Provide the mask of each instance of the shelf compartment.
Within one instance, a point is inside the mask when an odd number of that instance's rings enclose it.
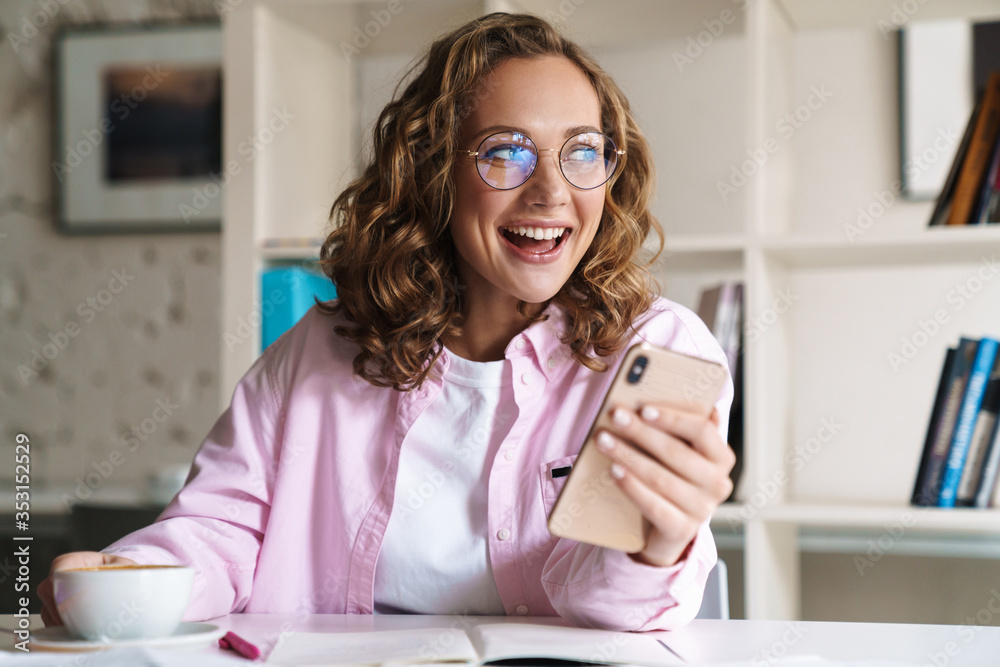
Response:
[[[904,267],[870,266],[855,268],[801,268],[788,271],[786,287],[793,302],[778,319],[791,334],[783,353],[788,365],[789,389],[786,420],[770,433],[788,433],[783,455],[789,477],[788,497],[818,503],[860,502],[867,504],[891,504],[910,499],[945,350],[963,336],[997,335],[996,305],[1000,296],[1000,273],[990,276],[975,265],[937,264]],[[769,342],[773,332],[769,329],[754,342]],[[767,356],[773,366],[777,353]]]
[[[819,504],[794,503],[745,509],[737,503],[725,503],[717,509],[711,520],[711,526],[719,549],[743,550],[746,520],[791,525],[797,529],[799,548],[801,552],[858,554],[880,559],[882,555],[1000,559],[1000,510],[963,508],[949,510],[899,505]]]
[[[713,514],[711,521],[713,526],[723,526],[727,529],[735,529],[745,523],[743,516],[743,504],[734,502],[727,502],[719,506]]]
[[[900,28],[899,21],[940,19],[961,17],[975,19],[994,17],[998,13],[995,0],[952,0],[946,3],[933,3],[913,2],[917,10],[908,12],[901,8],[905,3],[896,0],[779,0],[797,30],[805,30],[865,26],[869,26],[874,30]]]
[[[912,531],[894,537],[886,531],[864,530],[838,530],[834,532],[812,528],[802,528],[799,537],[799,547],[802,552],[822,554],[853,554],[861,556],[867,560],[856,562],[856,567],[863,568],[874,565],[883,555],[920,557],[977,558],[988,560],[1000,560],[1000,536],[984,534],[938,534],[929,536],[925,533]]]
[[[655,265],[656,269],[661,271],[688,270],[730,270],[742,266],[744,249],[747,245],[746,237],[735,235],[721,234],[700,236],[686,235],[667,236],[664,242],[664,247]]]
[[[838,267],[968,263],[1000,259],[1000,224],[981,228],[928,228],[923,233],[893,238],[862,238],[853,243],[843,238],[802,237],[774,238],[761,238],[757,242],[766,255],[792,267]]]
[[[311,260],[318,260],[319,256],[320,246],[262,246],[259,250],[259,254],[262,260],[272,262]]]
[[[904,534],[971,535],[991,536],[1000,542],[1000,510],[964,508],[949,509],[929,508],[900,505],[822,504],[790,503],[772,507],[764,506],[758,513],[766,521],[796,524],[800,527],[855,530],[873,529],[885,532],[900,531]]]

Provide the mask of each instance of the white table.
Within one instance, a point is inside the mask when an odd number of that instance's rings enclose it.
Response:
[[[858,623],[696,620],[681,630],[654,634],[688,663],[739,661],[762,666],[773,664],[776,659],[791,656],[816,656],[835,661],[854,661],[876,659],[936,667],[989,667],[1000,664],[1000,627]],[[234,614],[209,621],[226,630],[231,630],[258,646],[267,655],[282,635],[295,632],[353,632],[426,628],[430,632],[437,629],[490,622],[532,622],[560,625],[564,622],[554,618],[432,616],[382,616],[266,614]],[[13,637],[0,634],[0,651],[12,651]],[[14,617],[0,615],[0,627],[14,628]],[[233,655],[214,646],[207,646],[204,651]],[[33,627],[42,627],[36,615],[32,619]]]

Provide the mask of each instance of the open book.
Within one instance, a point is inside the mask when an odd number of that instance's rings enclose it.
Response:
[[[330,665],[430,664],[449,663],[477,665],[502,661],[554,660],[585,664],[634,665],[658,666],[684,664],[674,653],[654,637],[648,635],[533,624],[507,623],[488,623],[467,628],[433,628],[353,633],[296,633],[286,636],[267,660],[277,664],[312,665]]]

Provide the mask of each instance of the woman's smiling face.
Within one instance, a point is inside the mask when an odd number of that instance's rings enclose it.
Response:
[[[454,169],[456,193],[450,226],[457,253],[456,262],[461,282],[468,287],[463,298],[482,300],[503,306],[521,301],[541,304],[554,296],[564,286],[593,240],[602,215],[607,184],[585,191],[568,184],[559,167],[558,152],[568,138],[585,131],[601,132],[601,112],[597,94],[584,72],[563,56],[547,56],[536,58],[506,60],[484,79],[472,113],[463,121],[458,148],[475,152],[485,137],[508,129],[528,136],[540,150],[534,172],[523,185],[509,190],[496,190],[485,183],[478,173],[475,158],[458,155]]]

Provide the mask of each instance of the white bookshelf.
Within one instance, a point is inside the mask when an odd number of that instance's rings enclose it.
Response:
[[[958,308],[948,296],[957,286],[969,281],[984,259],[1000,258],[1000,229],[926,229],[932,204],[894,200],[860,236],[850,239],[845,227],[898,178],[895,42],[881,31],[901,3],[885,0],[586,0],[408,0],[366,47],[348,61],[340,49],[388,3],[353,0],[245,0],[224,17],[226,65],[226,160],[237,160],[244,169],[225,190],[223,237],[223,329],[252,312],[259,297],[258,272],[270,264],[315,259],[317,248],[265,248],[264,239],[322,236],[331,202],[355,170],[373,115],[389,97],[394,76],[439,33],[486,11],[522,9],[560,20],[569,34],[590,49],[624,88],[654,149],[659,191],[654,211],[666,230],[666,248],[654,269],[666,295],[693,308],[700,290],[725,278],[745,281],[746,319],[763,325],[745,346],[745,461],[740,503],[721,507],[713,522],[723,543],[743,549],[745,615],[752,619],[795,619],[801,614],[800,555],[808,551],[851,552],[890,526],[913,517],[896,552],[923,556],[1000,554],[1000,510],[918,510],[907,505],[945,348],[962,335],[1000,334],[1000,278],[982,281],[975,297]],[[997,0],[958,0],[923,4],[909,19],[1000,17]],[[762,167],[723,202],[715,185],[768,139],[779,143]],[[948,319],[905,365],[893,369],[886,357],[940,308]],[[223,401],[259,350],[258,340],[223,351]],[[249,161],[237,147],[268,124],[277,108],[296,117]],[[723,15],[731,19],[691,63],[679,69],[673,57]],[[807,102],[816,89],[831,93],[788,138],[778,132],[777,121]],[[825,418],[839,424],[834,435],[816,445]],[[782,294],[795,296],[789,307],[774,308]],[[813,447],[806,460],[794,460],[803,447]]]
[[[320,248],[317,246],[299,246],[271,247],[263,246],[258,249],[259,258],[264,262],[282,262],[315,261],[319,259],[319,252]]]

